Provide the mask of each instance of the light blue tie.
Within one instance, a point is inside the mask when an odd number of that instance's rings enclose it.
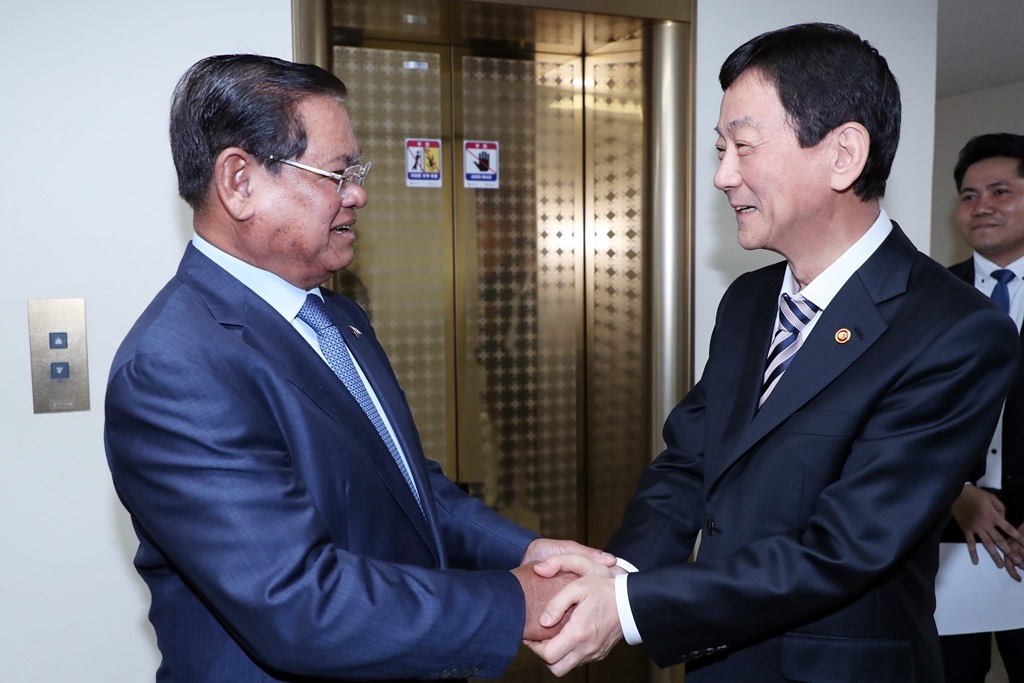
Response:
[[[759,403],[759,407],[763,404],[782,376],[802,342],[801,332],[820,310],[816,305],[800,296],[791,297],[787,294],[782,294],[782,302],[779,308],[779,326],[769,350]]]
[[[419,495],[406,464],[398,450],[379,412],[373,402],[356,368],[339,330],[327,315],[323,301],[314,294],[309,294],[298,314],[298,318],[309,325],[316,332],[319,344],[328,364],[357,402],[374,426],[390,452],[416,499],[422,511],[422,506]]]
[[[991,276],[996,280],[996,284],[991,294],[991,298],[1005,313],[1009,314],[1009,306],[1010,302],[1009,295],[1008,283],[1016,278],[1015,272],[1007,269],[1001,269],[992,272]]]

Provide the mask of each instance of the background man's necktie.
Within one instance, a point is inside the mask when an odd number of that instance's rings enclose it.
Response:
[[[1009,314],[1009,296],[1008,283],[1017,277],[1013,271],[1006,269],[1001,269],[992,272],[991,276],[996,280],[996,284],[991,294],[991,298],[1005,313]]]
[[[309,294],[299,312],[297,317],[309,325],[316,332],[321,349],[330,367],[357,401],[374,426],[389,450],[422,510],[419,494],[414,484],[409,470],[360,377],[339,330],[329,318],[322,300],[314,294]]]
[[[816,305],[800,296],[791,297],[787,294],[782,294],[782,302],[779,308],[779,326],[769,350],[759,403],[759,407],[763,404],[782,376],[802,342],[800,333],[820,310]]]

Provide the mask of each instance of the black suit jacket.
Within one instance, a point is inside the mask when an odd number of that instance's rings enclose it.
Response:
[[[1012,384],[1007,397],[1003,425],[1002,483],[1004,488],[1011,490],[1024,491],[1024,364],[1019,364]],[[949,270],[973,287],[975,278],[974,258],[952,265]],[[969,479],[976,482],[984,473],[984,457]],[[1024,336],[1021,336],[1021,353],[1024,358]]]
[[[756,407],[784,269],[781,263],[742,276],[729,287],[720,305],[704,376],[668,417],[664,432],[667,447],[644,475],[608,548],[640,569],[627,583],[631,608],[646,648],[660,666],[691,660],[686,681],[804,681],[900,683],[941,681],[942,668],[933,618],[939,535],[951,504],[994,425],[1016,361],[1019,341],[1010,320],[978,292],[917,251],[895,223],[892,233],[831,301],[762,409]],[[686,563],[698,532],[704,529],[697,561]]]

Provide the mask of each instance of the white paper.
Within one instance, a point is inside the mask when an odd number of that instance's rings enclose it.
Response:
[[[976,567],[971,561],[966,545],[962,543],[941,543],[940,548],[940,565],[936,579],[936,601],[935,621],[940,635],[990,632],[1024,628],[1024,583],[1017,583],[1003,569],[997,568],[981,543],[977,545],[979,563]]]

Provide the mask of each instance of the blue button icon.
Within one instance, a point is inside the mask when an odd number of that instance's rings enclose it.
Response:
[[[69,362],[54,362],[50,364],[51,370],[51,379],[68,379],[70,375]]]
[[[51,332],[49,335],[49,349],[67,349],[68,345],[67,332]]]

